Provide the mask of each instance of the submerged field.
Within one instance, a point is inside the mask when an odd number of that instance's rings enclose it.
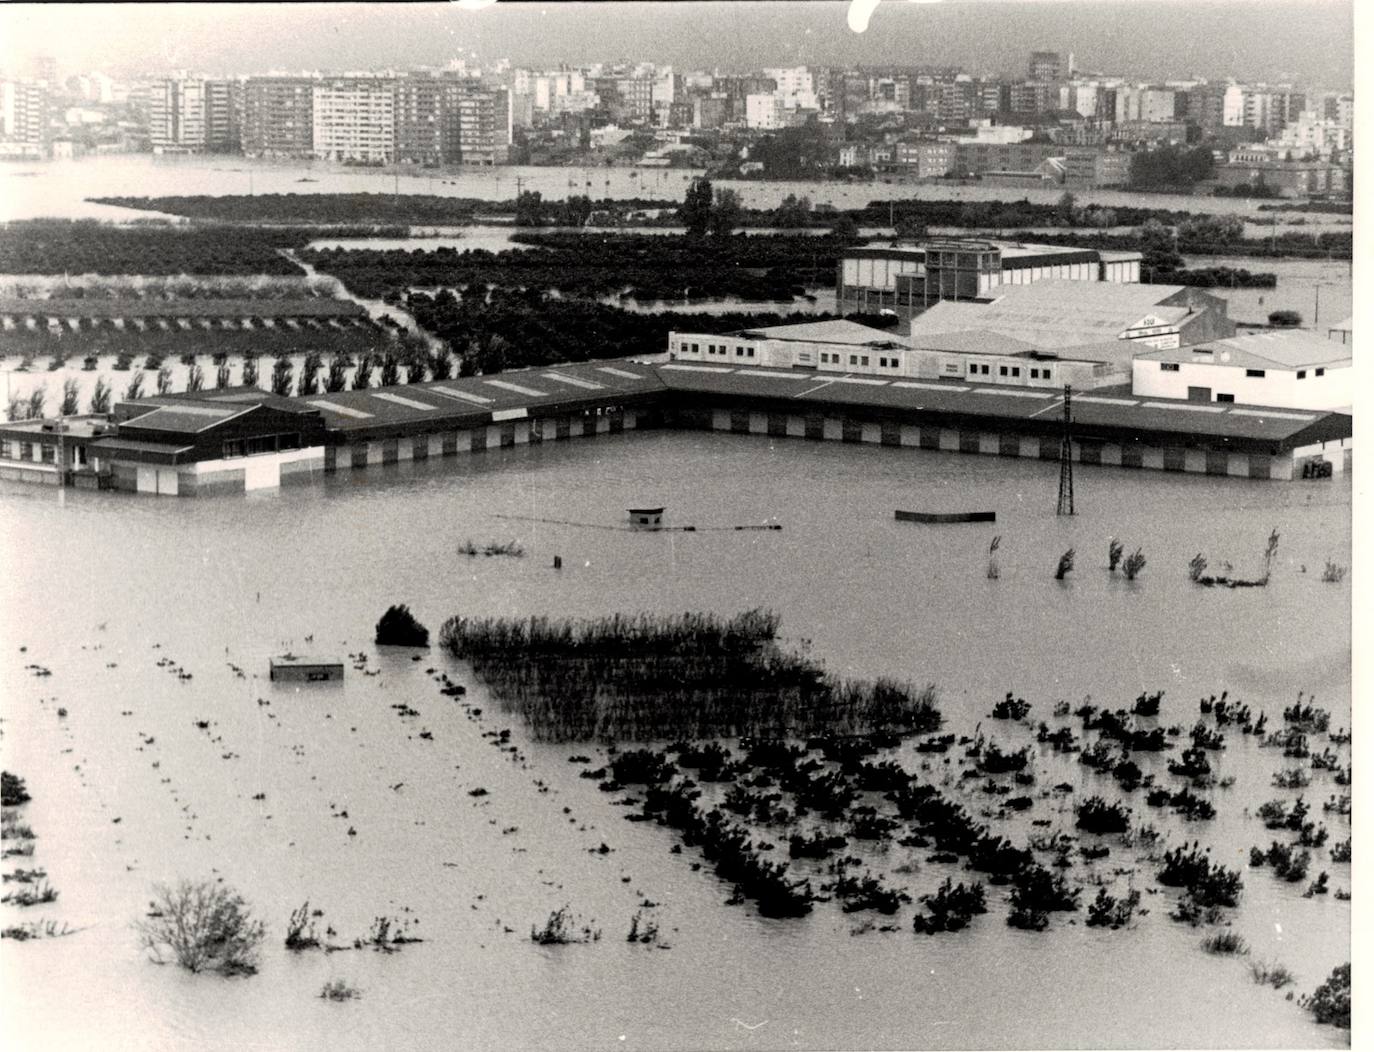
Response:
[[[3,765],[27,778],[34,855],[59,899],[5,912],[4,922],[51,919],[80,930],[64,937],[0,943],[0,968],[19,1012],[7,1025],[30,1044],[354,1048],[442,1039],[466,1047],[1056,1047],[1134,1045],[1320,1047],[1345,1045],[1347,1032],[1321,1026],[1285,995],[1309,993],[1349,956],[1350,867],[1330,854],[1350,833],[1347,817],[1325,809],[1350,753],[1330,732],[1350,727],[1349,580],[1322,582],[1324,562],[1350,565],[1349,479],[1292,485],[1083,468],[1077,477],[1078,517],[1054,517],[1054,464],[718,435],[647,434],[377,471],[280,493],[180,503],[5,485],[0,543],[14,595],[0,624]],[[849,760],[815,745],[807,784],[838,774],[857,792],[842,814],[817,799],[794,831],[848,840],[828,858],[791,857],[789,827],[727,810],[728,795],[781,793],[795,817],[798,787],[743,785],[779,759],[762,755],[718,781],[665,740],[648,745],[703,791],[695,806],[721,808],[749,827],[755,855],[822,893],[804,916],[763,917],[677,825],[636,820],[658,796],[600,742],[540,743],[465,664],[436,647],[421,656],[371,645],[373,623],[394,602],[405,602],[434,631],[453,613],[471,618],[777,610],[780,638],[839,677],[935,683],[948,752],[920,751],[921,734]],[[269,927],[260,974],[246,979],[192,976],[146,962],[128,925],[146,910],[153,882],[217,874],[241,892]],[[938,838],[929,810],[885,797],[895,766],[1019,849],[1082,889],[1077,911],[1051,911],[1044,932],[1008,925],[1015,888]],[[1133,751],[1141,776],[1212,803],[1216,817],[1190,819],[1038,736],[1067,727],[1085,748],[1106,735],[1073,711],[1126,709],[1162,690],[1158,714],[1133,716],[1135,730],[1183,728],[1173,749]],[[1183,892],[1158,880],[1167,852],[1195,840],[1244,884],[1221,927],[1170,920]],[[1303,836],[1266,827],[1259,806],[1301,798],[1328,833],[1300,882],[1250,863],[1250,849]],[[425,939],[394,952],[285,950],[286,919],[307,899],[329,941],[350,945],[386,917]],[[916,934],[912,921],[946,880],[984,884],[986,908],[958,932]],[[528,522],[520,516],[614,525],[642,504],[666,504],[672,525],[781,524],[781,531],[627,532]],[[350,660],[342,686],[268,684],[265,661],[285,649]],[[1202,589],[1187,579],[1192,555],[1254,575],[1271,528],[1282,538],[1266,589]],[[1302,690],[1332,717],[1301,757],[1261,744]],[[869,874],[910,899],[891,912],[846,908],[830,866],[843,855],[854,892]],[[1077,828],[1091,796],[1131,807],[1130,828],[1153,825],[1157,843]],[[996,526],[924,527],[892,522],[892,508],[996,508]],[[1199,720],[1227,746],[1207,753],[1215,786],[1175,773]],[[560,908],[603,937],[587,944],[537,945],[529,936]],[[1142,896],[1127,928],[1088,926],[1099,880],[1115,897]],[[1245,734],[1198,703],[1222,692],[1267,717],[1266,734]],[[525,557],[474,559],[459,553],[467,537],[518,541]],[[1111,537],[1148,559],[1134,583],[1106,569]],[[1249,956],[1212,955],[1199,944],[1213,930],[1239,935]],[[1251,963],[1290,969],[1295,981],[1280,991],[1253,981]],[[1028,750],[1024,769],[985,770],[993,741],[1002,757]],[[340,1004],[317,995],[333,979],[358,987],[361,998]],[[992,716],[1009,690],[1031,706],[1021,719]],[[1298,768],[1311,780],[1305,788],[1274,786],[1275,772]],[[904,825],[876,838],[854,835],[890,816]],[[1056,583],[1055,562],[1072,545],[1077,569]],[[750,744],[725,739],[729,765],[748,757]],[[1303,897],[1325,869],[1329,892]],[[1000,575],[986,574],[994,534]]]

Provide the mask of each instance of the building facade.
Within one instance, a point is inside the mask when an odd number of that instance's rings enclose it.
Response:
[[[390,163],[395,158],[395,95],[391,77],[333,78],[312,86],[312,149],[315,156],[331,161],[376,164]]]
[[[313,79],[305,77],[264,77],[248,77],[243,86],[243,119],[241,133],[242,150],[246,156],[272,158],[302,158],[311,156],[314,150],[313,133]]]
[[[1304,331],[1274,331],[1206,342],[1185,348],[1147,352],[1138,356],[1133,364],[1132,389],[1135,395],[1210,403],[1242,403],[1248,405],[1309,410],[1348,410],[1354,398],[1351,346]]]

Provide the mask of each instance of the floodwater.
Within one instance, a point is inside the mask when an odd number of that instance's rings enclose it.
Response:
[[[588,167],[501,167],[422,171],[347,167],[325,162],[271,162],[238,157],[178,157],[132,154],[89,157],[24,167],[0,166],[0,221],[43,216],[124,219],[147,213],[88,203],[86,197],[295,193],[429,194],[496,200],[515,198],[518,189],[540,192],[547,201],[580,194],[601,198],[645,198],[669,205],[681,202],[687,183],[701,170]],[[1036,189],[883,180],[867,183],[720,180],[738,192],[745,207],[773,208],[790,194],[809,197],[813,203],[851,209],[875,200],[920,198],[934,200],[1020,200],[1054,204],[1063,195],[1063,187]],[[1269,213],[1260,213],[1258,200],[1075,189],[1077,203],[1113,207],[1140,206],[1251,216],[1269,228]],[[1326,217],[1306,216],[1309,223],[1322,223]]]
[[[458,663],[433,650],[418,662],[371,646],[372,626],[389,603],[406,602],[434,632],[448,615],[777,609],[786,635],[840,674],[936,682],[951,731],[982,727],[1013,748],[1031,733],[986,719],[1008,689],[1033,702],[1032,725],[1061,700],[1127,707],[1140,691],[1167,690],[1160,722],[1193,724],[1198,698],[1228,688],[1279,726],[1280,709],[1305,689],[1332,710],[1332,728],[1350,725],[1350,583],[1321,583],[1324,560],[1350,564],[1350,480],[1285,484],[1080,467],[1075,518],[1056,518],[1054,463],[715,434],[643,433],[358,472],[275,493],[181,501],[0,484],[0,550],[9,599],[0,610],[3,766],[28,778],[35,856],[62,898],[2,919],[49,917],[82,929],[70,937],[0,946],[15,1047],[377,1048],[416,1044],[490,1048],[1342,1047],[1349,1033],[1319,1026],[1283,993],[1252,982],[1245,959],[1210,957],[1197,947],[1203,932],[1167,919],[1174,892],[1156,887],[1153,864],[1116,845],[1097,872],[1143,891],[1147,910],[1128,931],[1088,929],[1079,914],[1057,914],[1044,934],[1009,929],[1003,889],[989,888],[989,912],[957,935],[914,936],[907,905],[890,933],[852,934],[864,917],[824,902],[803,920],[763,920],[731,894],[666,828],[633,822],[567,758],[599,748],[534,744]],[[238,889],[269,923],[259,976],[234,980],[186,974],[145,961],[128,924],[146,908],[152,882],[214,874]],[[1349,957],[1350,905],[1249,868],[1234,923],[1258,960],[1286,964],[1305,994]],[[1298,795],[1268,785],[1285,760],[1228,728],[1215,820],[1190,825],[1130,801],[1175,844],[1198,837],[1230,866],[1274,836],[1247,814],[1265,799]],[[414,918],[425,941],[388,956],[366,950],[292,955],[280,946],[287,914],[308,899],[347,944],[379,915]],[[1032,812],[996,827],[1022,843],[1035,817],[1072,832],[1073,811],[1045,789],[1059,780],[1114,797],[1111,781],[1040,752]],[[269,685],[266,659],[286,648],[331,657],[362,651],[376,676],[349,668],[343,686]],[[1194,552],[1252,574],[1271,527],[1282,534],[1271,586],[1247,591],[1202,590],[1185,573]],[[959,870],[896,845],[865,849],[870,864],[917,897]],[[588,945],[536,947],[528,930],[564,904],[605,934]],[[996,526],[925,527],[893,522],[892,509],[996,509]],[[668,521],[699,532],[636,533],[529,521],[549,518],[611,527],[643,503],[666,504]],[[669,950],[625,942],[631,917],[647,897]],[[1110,536],[1149,558],[1134,584],[1106,572]],[[523,559],[459,557],[454,548],[466,540],[519,539]],[[469,685],[468,707],[438,694],[429,666]],[[361,988],[361,1000],[335,1005],[316,996],[335,977]],[[1320,849],[1311,868],[1349,889],[1350,866],[1330,863]],[[1315,805],[1340,790],[1319,770],[1304,796]],[[1062,585],[1051,578],[1060,552],[1073,545],[1078,567]],[[986,552],[1000,534],[1000,580],[987,579]],[[1340,841],[1349,822],[1313,807]],[[783,531],[704,530],[770,521]],[[515,754],[482,735],[508,728]],[[1161,756],[1136,757],[1167,784]],[[166,657],[194,676],[185,681],[156,664]],[[896,755],[912,771],[923,760],[906,745]]]

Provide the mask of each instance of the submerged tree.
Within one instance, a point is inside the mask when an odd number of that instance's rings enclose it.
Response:
[[[204,374],[201,366],[193,360],[188,371],[186,391],[191,392],[197,392],[203,389],[204,385]]]
[[[157,393],[160,395],[170,393],[172,385],[172,374],[169,366],[164,365],[159,367],[156,376]]]
[[[360,355],[351,386],[356,390],[367,390],[371,385],[373,366],[373,359],[371,355],[365,353]]]
[[[93,415],[103,415],[109,413],[111,400],[111,389],[109,384],[103,376],[97,378],[90,400],[88,408],[89,413]]]
[[[242,386],[253,387],[258,386],[259,375],[257,355],[249,354],[244,357],[241,379]]]
[[[221,363],[217,366],[216,375],[216,388],[222,390],[228,388],[231,383],[231,371],[227,361]]]
[[[324,390],[328,393],[335,393],[344,391],[347,386],[347,359],[337,354],[332,357],[328,367],[328,371],[324,383]]]
[[[1146,559],[1143,555],[1142,550],[1138,548],[1136,551],[1126,558],[1123,568],[1127,580],[1133,581],[1146,564]]]
[[[990,544],[988,554],[987,577],[994,580],[1000,578],[1000,569],[998,561],[995,554],[1000,547],[1001,535],[996,535]]]
[[[32,390],[29,394],[27,404],[27,419],[43,419],[46,396],[46,389],[40,386]]]
[[[379,376],[380,386],[385,387],[396,386],[400,380],[399,363],[393,353],[387,352],[383,357]]]
[[[318,352],[312,351],[305,356],[299,376],[297,386],[297,395],[303,397],[316,395],[319,390],[319,381],[318,376],[323,364],[322,357]]]
[[[390,645],[416,647],[427,647],[429,643],[429,630],[419,622],[404,604],[390,606],[377,624],[375,642],[379,645]]]
[[[132,401],[141,398],[143,394],[143,386],[145,374],[141,369],[134,372],[126,388],[124,396],[125,400]]]
[[[1124,546],[1118,539],[1112,538],[1109,542],[1109,572],[1114,573],[1121,561],[1124,551]]]
[[[135,924],[141,944],[157,963],[165,963],[168,956],[180,966],[194,973],[213,969],[223,975],[250,975],[257,971],[257,953],[265,934],[265,925],[253,917],[245,900],[230,888],[211,879],[196,881],[183,880],[174,886],[156,885],[148,914]]]
[[[285,353],[275,358],[271,379],[271,392],[277,395],[286,396],[291,395],[293,367],[291,360]]]
[[[61,416],[76,415],[79,411],[79,384],[77,379],[68,377],[63,383],[62,391]]]
[[[1070,548],[1060,557],[1055,576],[1055,580],[1063,580],[1066,574],[1074,569],[1074,563],[1075,549]]]

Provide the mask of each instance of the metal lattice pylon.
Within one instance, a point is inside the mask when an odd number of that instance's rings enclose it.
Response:
[[[1060,453],[1060,474],[1057,511],[1057,515],[1074,515],[1074,497],[1072,455],[1072,433],[1071,386],[1065,384],[1063,404],[1063,428]]]

